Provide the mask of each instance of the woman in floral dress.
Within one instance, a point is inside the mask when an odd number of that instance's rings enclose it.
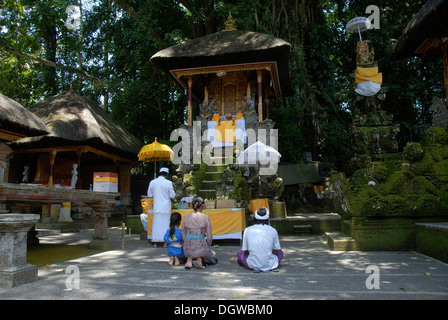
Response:
[[[194,212],[185,216],[182,226],[182,235],[184,243],[184,254],[188,258],[184,268],[191,269],[193,266],[200,269],[204,268],[203,263],[211,264],[215,264],[217,261],[215,257],[215,253],[210,248],[213,239],[211,225],[209,217],[206,215],[201,213],[203,210],[205,205],[203,199],[199,197],[195,197],[192,202]]]

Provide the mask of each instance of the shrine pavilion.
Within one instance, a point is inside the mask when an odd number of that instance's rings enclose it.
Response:
[[[9,169],[9,161],[12,156],[12,149],[6,144],[8,143],[25,137],[41,135],[49,133],[48,129],[41,119],[29,111],[24,107],[15,101],[0,93],[0,175],[0,183],[7,182],[7,180]]]
[[[32,106],[29,110],[42,120],[49,133],[31,137],[24,137],[8,144],[15,153],[10,166],[9,182],[25,183],[53,187],[71,187],[75,189],[88,190],[93,186],[93,172],[112,172],[117,174],[118,190],[121,199],[126,202],[130,202],[130,170],[138,164],[137,155],[143,143],[119,125],[92,101],[79,95],[75,91],[71,90],[54,96]],[[77,181],[73,183],[73,164],[77,165]],[[24,178],[22,174],[25,166],[29,167],[28,176]]]
[[[198,38],[191,41],[164,49],[152,56],[151,61],[171,76],[188,94],[188,125],[192,125],[193,119],[193,100],[200,104],[200,117],[210,120],[214,115],[235,117],[240,113],[246,115],[256,114],[260,123],[269,116],[269,101],[282,97],[290,96],[293,92],[290,82],[288,59],[291,47],[289,43],[281,39],[269,35],[248,31],[236,30],[230,14],[225,30]]]
[[[426,57],[434,55],[443,57],[443,70],[446,92],[446,102],[448,105],[448,25],[446,20],[448,16],[448,0],[429,0],[424,4],[422,8],[407,25],[401,37],[398,41],[394,49],[394,57],[398,59],[407,58],[414,56]]]

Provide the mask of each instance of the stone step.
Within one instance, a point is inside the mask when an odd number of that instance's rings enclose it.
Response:
[[[217,172],[221,173],[228,167],[225,165],[208,165],[207,168],[207,172]]]
[[[207,181],[212,181],[214,182],[222,178],[223,172],[205,172],[204,178],[204,182]]]
[[[212,164],[208,165],[208,167],[219,166],[223,166],[225,170],[226,166],[233,163],[235,162],[233,160],[223,156],[222,157],[214,156],[213,156],[209,158],[212,162]]]
[[[198,192],[198,196],[202,197],[204,199],[215,199],[216,197],[216,189],[200,189]]]
[[[209,189],[215,190],[216,186],[216,181],[212,181],[204,180],[202,183],[202,188],[205,190],[211,190]]]
[[[308,224],[304,224],[306,225],[295,225],[293,226],[295,234],[311,234],[312,232],[312,226]]]
[[[325,235],[327,243],[330,247],[332,251],[357,251],[356,241],[353,237],[348,236],[342,232],[326,232]]]
[[[37,237],[41,237],[46,236],[60,234],[60,230],[56,229],[36,229],[37,233]]]

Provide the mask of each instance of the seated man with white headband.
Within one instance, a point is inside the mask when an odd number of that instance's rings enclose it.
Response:
[[[265,207],[258,209],[255,213],[255,218],[254,225],[246,228],[244,232],[242,248],[237,252],[237,261],[245,267],[256,272],[276,271],[283,256],[283,252],[281,249],[277,231],[269,225],[269,211]]]

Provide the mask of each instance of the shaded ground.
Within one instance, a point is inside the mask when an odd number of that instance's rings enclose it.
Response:
[[[448,265],[432,258],[413,252],[331,252],[321,236],[281,237],[281,242],[285,255],[278,272],[254,273],[239,266],[234,258],[239,247],[237,242],[219,242],[215,249],[220,263],[202,270],[195,269],[187,270],[182,267],[167,266],[168,259],[165,248],[152,248],[136,236],[126,236],[125,248],[121,250],[121,231],[116,229],[109,232],[116,249],[82,257],[74,257],[68,260],[55,263],[51,251],[46,254],[48,261],[42,260],[37,281],[14,288],[0,288],[0,299],[90,299],[113,300],[132,299],[155,300],[218,300],[245,301],[313,299],[323,300],[330,299],[393,299],[444,300],[448,299]],[[90,233],[85,231],[80,233],[59,234],[40,237],[41,244],[77,245],[84,246],[90,242]],[[67,288],[67,280],[72,274],[66,272],[68,266],[76,266],[79,271],[79,290]],[[379,273],[375,283],[371,272],[366,273],[366,268],[372,265],[377,266]],[[368,289],[365,282],[379,285],[379,289]]]

